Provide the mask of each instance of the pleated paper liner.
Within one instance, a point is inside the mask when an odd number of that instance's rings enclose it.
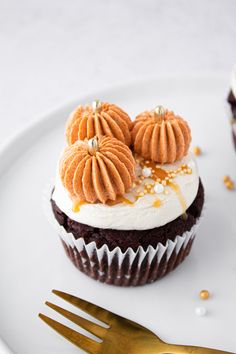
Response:
[[[196,233],[199,221],[193,226],[191,230],[184,233],[181,236],[177,235],[174,241],[168,240],[165,245],[158,243],[155,248],[150,246],[145,250],[141,246],[135,251],[130,247],[124,252],[118,247],[110,251],[106,244],[98,248],[95,242],[91,242],[86,244],[83,238],[75,239],[72,233],[68,233],[57,221],[53,213],[50,200],[51,196],[51,188],[44,193],[43,204],[44,211],[49,221],[54,227],[61,240],[67,255],[78,269],[92,278],[101,282],[121,286],[134,286],[143,285],[147,283],[151,283],[164,276],[177,267],[185,258],[190,252]]]

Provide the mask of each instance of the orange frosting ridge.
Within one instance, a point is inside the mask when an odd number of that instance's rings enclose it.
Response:
[[[166,163],[172,163],[182,158],[187,154],[191,140],[191,132],[187,122],[180,117],[176,115],[171,111],[166,110],[159,105],[154,111],[145,111],[137,116],[134,122],[131,134],[134,151],[146,159],[150,159],[155,162],[163,164]]]
[[[77,107],[70,115],[66,126],[66,135],[67,141],[69,145],[73,144],[76,140],[92,139],[95,135],[99,138],[105,135],[116,138],[122,142],[129,146],[131,142],[130,130],[132,123],[130,117],[122,109],[117,106],[113,104],[107,103],[103,103],[99,101],[94,101],[92,105],[82,106]]]
[[[130,189],[135,178],[135,162],[130,149],[124,143],[114,138],[108,137],[94,138],[87,141],[78,141],[66,148],[60,162],[59,169],[62,182],[64,186],[70,194],[71,198],[77,201],[85,201],[91,203],[101,202],[104,203],[109,200],[115,201],[118,196],[125,194]]]

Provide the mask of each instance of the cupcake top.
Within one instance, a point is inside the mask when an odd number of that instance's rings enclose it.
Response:
[[[95,227],[122,230],[144,230],[162,226],[182,215],[194,200],[197,194],[199,183],[199,178],[198,171],[195,159],[192,154],[189,154],[180,161],[171,164],[155,167],[157,172],[152,174],[152,163],[154,162],[136,158],[136,179],[130,191],[119,197],[114,201],[109,200],[105,204],[101,203],[90,203],[83,201],[73,201],[62,183],[60,175],[58,170],[55,183],[55,189],[52,197],[60,209],[72,220]]]
[[[129,146],[131,141],[130,130],[131,124],[131,120],[127,113],[124,112],[121,108],[114,104],[107,103],[96,100],[90,105],[83,106],[81,105],[74,110],[70,115],[66,127],[66,135],[67,141],[69,145],[74,144],[78,140],[90,139],[96,136],[100,138],[105,135],[116,138],[122,142]]]
[[[236,64],[232,72],[231,79],[231,88],[234,96],[236,99]]]
[[[72,220],[95,227],[122,230],[144,230],[162,226],[184,214],[196,197],[199,185],[199,177],[195,158],[188,150],[191,137],[190,129],[185,121],[174,113],[158,107],[158,118],[152,110],[139,115],[131,128],[133,145],[131,149],[124,143],[113,137],[95,137],[90,140],[78,141],[66,148],[61,158],[58,169],[52,198],[60,209]],[[145,134],[149,134],[149,139],[145,139]],[[140,138],[140,144],[135,140]],[[158,151],[165,151],[164,155]]]

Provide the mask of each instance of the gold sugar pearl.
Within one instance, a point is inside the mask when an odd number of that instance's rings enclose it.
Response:
[[[230,181],[231,180],[230,176],[226,175],[225,175],[223,179],[224,182]]]
[[[231,176],[225,175],[223,179],[225,185],[227,189],[232,190],[236,189],[235,188],[235,185],[233,181],[230,177]]]
[[[201,147],[195,146],[195,148],[194,146],[192,150],[194,155],[196,156],[200,156],[202,153],[201,149],[199,148]]]
[[[201,292],[200,290],[199,296],[202,300],[206,300],[209,299],[210,295],[209,291],[207,290],[202,290]]]
[[[229,181],[225,183],[226,188],[230,190],[234,190],[235,188],[234,182],[233,181]]]

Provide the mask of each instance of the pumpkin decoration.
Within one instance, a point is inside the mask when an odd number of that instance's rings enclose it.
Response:
[[[135,162],[129,147],[120,141],[114,138],[105,136],[100,138],[95,137],[87,141],[78,141],[66,148],[60,162],[59,166],[62,183],[69,193],[72,199],[79,201],[83,201],[93,203],[99,202],[104,203],[109,200],[115,201],[118,196],[125,194],[130,189],[135,178]]]
[[[157,106],[153,111],[146,111],[138,115],[134,121],[131,134],[133,147],[135,152],[145,158],[161,164],[172,163],[179,160],[187,154],[191,140],[191,131],[186,121],[172,112],[165,109],[161,106]]]
[[[114,104],[100,102],[100,100],[94,101],[92,105],[82,106],[77,107],[71,114],[66,125],[66,136],[69,146],[78,140],[91,139],[96,135],[99,139],[104,135],[116,138],[122,142],[129,146],[131,142],[130,130],[132,123],[130,117],[120,108]]]

